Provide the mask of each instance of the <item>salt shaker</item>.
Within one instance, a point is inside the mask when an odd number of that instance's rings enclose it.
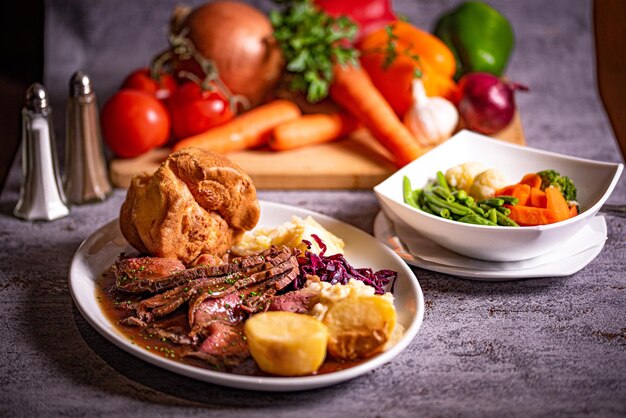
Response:
[[[64,184],[64,189],[70,203],[79,204],[105,200],[112,191],[112,187],[109,180],[103,151],[101,134],[96,96],[91,83],[89,76],[81,71],[77,71],[70,79],[70,93],[67,103],[66,146],[66,158]]]
[[[26,104],[22,111],[22,167],[23,181],[21,187],[19,200],[14,210],[14,216],[28,220],[53,220],[69,215],[69,209],[61,186],[52,123],[51,109],[45,87],[38,82],[29,87],[26,93]]]

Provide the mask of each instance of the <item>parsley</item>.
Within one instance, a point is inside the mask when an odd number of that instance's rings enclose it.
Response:
[[[351,20],[344,16],[336,18],[330,16],[313,4],[311,0],[274,0],[283,6],[282,10],[274,10],[270,12],[270,20],[274,29],[274,36],[281,48],[286,61],[286,69],[290,77],[290,86],[291,90],[306,92],[307,100],[313,103],[321,100],[328,96],[329,88],[333,78],[333,64],[355,64],[359,53],[350,45],[357,31],[357,27]]]

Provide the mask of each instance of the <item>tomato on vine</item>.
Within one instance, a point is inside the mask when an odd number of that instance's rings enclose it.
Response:
[[[130,89],[142,91],[155,97],[160,100],[164,100],[170,97],[177,89],[177,84],[176,80],[172,75],[165,73],[160,73],[157,78],[153,77],[149,69],[147,68],[139,68],[128,75],[122,84],[121,89]]]
[[[169,98],[168,104],[172,120],[172,128],[173,134],[176,139],[182,139],[205,131],[211,128],[226,122],[233,118],[234,114],[229,104],[229,100],[215,85],[208,89],[204,89],[198,84],[192,81],[188,81],[180,85],[176,92]]]
[[[128,158],[136,157],[152,149],[163,145],[167,142],[170,132],[170,117],[164,105],[155,97],[142,91],[129,89],[122,89],[113,95],[104,106],[100,116],[103,137],[109,148],[119,157]]]

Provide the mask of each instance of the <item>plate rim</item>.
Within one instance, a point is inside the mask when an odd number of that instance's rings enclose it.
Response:
[[[552,277],[566,277],[576,273],[593,261],[602,250],[606,244],[606,240],[600,244],[587,248],[574,256],[585,256],[584,260],[576,264],[577,267],[570,269],[564,269],[560,272],[554,273],[548,275],[540,273],[523,274],[524,271],[532,271],[544,266],[539,266],[532,268],[516,270],[483,270],[469,269],[453,266],[448,266],[423,260],[409,260],[402,258],[403,261],[409,265],[427,270],[445,274],[455,277],[474,281],[495,282],[500,282]],[[377,233],[380,229],[383,222],[387,224],[393,223],[381,209],[375,217],[373,230],[374,235],[378,240],[393,251]],[[606,231],[606,220],[602,217],[605,229]]]
[[[210,370],[166,359],[128,342],[123,336],[108,320],[98,306],[99,311],[109,328],[104,326],[88,312],[87,303],[79,294],[78,286],[81,279],[78,275],[79,264],[84,261],[80,256],[92,239],[100,232],[116,227],[118,222],[117,218],[106,223],[95,230],[81,242],[72,257],[68,274],[70,292],[75,305],[83,317],[99,334],[119,348],[139,359],[169,371],[209,383],[241,389],[264,391],[293,391],[306,390],[333,385],[355,378],[377,368],[393,359],[413,341],[423,322],[425,310],[423,292],[415,274],[399,256],[375,237],[356,227],[340,220],[323,214],[299,207],[275,202],[260,200],[261,207],[271,211],[272,207],[284,210],[295,210],[303,214],[312,216],[323,224],[328,222],[337,223],[354,234],[363,234],[380,244],[380,249],[397,262],[399,272],[404,274],[411,284],[416,305],[416,314],[412,317],[411,325],[406,329],[402,338],[393,347],[371,359],[350,368],[326,374],[310,376],[294,377],[248,376]],[[96,303],[94,294],[93,299]]]

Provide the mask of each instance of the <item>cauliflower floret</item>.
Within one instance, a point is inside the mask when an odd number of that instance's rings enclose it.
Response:
[[[509,184],[500,171],[492,168],[479,173],[474,179],[469,191],[469,194],[477,200],[480,200],[494,197],[496,190],[504,187]]]
[[[459,190],[463,190],[468,193],[476,175],[484,171],[485,167],[479,162],[467,162],[448,169],[445,174],[445,178],[449,185]]]

